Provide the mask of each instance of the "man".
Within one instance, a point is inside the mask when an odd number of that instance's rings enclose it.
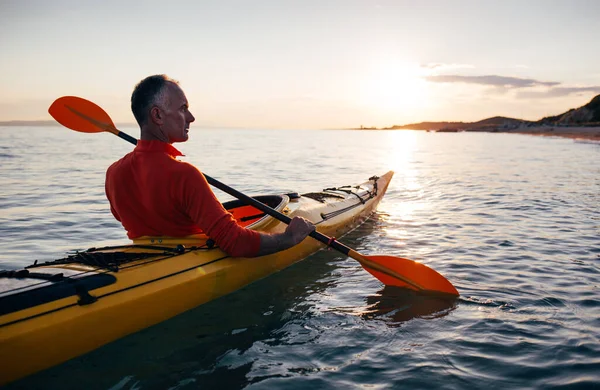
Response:
[[[171,144],[188,140],[189,125],[196,120],[189,110],[187,99],[178,82],[163,75],[154,75],[143,80],[135,87],[131,99],[131,108],[141,131],[141,136],[134,150],[110,166],[106,174],[105,191],[115,218],[120,221],[131,239],[143,236],[163,236],[180,237],[202,233],[210,237],[228,254],[235,257],[252,257],[266,255],[287,249],[301,242],[315,227],[310,221],[296,216],[283,233],[269,234],[255,231],[239,226],[216,198],[204,177],[196,167],[175,158],[183,155]]]

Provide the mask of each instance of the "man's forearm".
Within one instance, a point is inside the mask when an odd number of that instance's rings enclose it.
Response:
[[[283,233],[271,234],[261,233],[260,240],[260,249],[257,256],[263,256],[291,248],[292,246],[296,245],[291,235],[287,233]]]

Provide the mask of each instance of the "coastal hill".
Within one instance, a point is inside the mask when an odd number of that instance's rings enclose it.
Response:
[[[585,105],[579,108],[570,110],[560,115],[543,118],[539,122],[542,124],[547,124],[551,125],[555,124],[560,125],[580,125],[595,124],[596,126],[600,125],[600,95],[598,95]]]
[[[554,116],[545,117],[537,121],[528,121],[520,119],[498,116],[475,122],[423,122],[404,125],[396,125],[383,129],[399,129],[428,130],[444,132],[465,131],[503,131],[515,129],[521,129],[526,130],[527,128],[545,126],[569,127],[571,126],[600,127],[600,95],[597,95],[587,104],[579,108],[571,109],[564,113]]]

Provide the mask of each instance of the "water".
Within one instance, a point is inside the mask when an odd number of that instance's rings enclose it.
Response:
[[[322,251],[298,264],[239,291],[21,381],[6,388],[73,389],[187,389],[424,388],[598,388],[600,380],[600,145],[563,139],[503,134],[440,134],[407,131],[193,130],[189,143],[179,145],[189,161],[216,178],[246,193],[308,192],[331,186],[360,182],[374,174],[397,171],[376,216],[342,241],[366,254],[383,253],[419,260],[446,276],[460,290],[461,298],[450,303],[384,287],[354,261],[331,251]],[[67,251],[127,241],[121,227],[111,216],[103,191],[104,171],[109,164],[131,149],[129,144],[109,134],[83,135],[58,128],[0,128],[0,220],[1,268],[17,268],[39,260],[61,258]],[[226,194],[216,192],[221,200],[231,199]],[[122,129],[136,136],[135,129]]]

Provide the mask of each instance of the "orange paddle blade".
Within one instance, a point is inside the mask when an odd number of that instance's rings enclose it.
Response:
[[[453,296],[460,296],[455,287],[444,277],[434,270],[420,263],[408,259],[386,255],[375,255],[367,256],[363,255],[364,258],[376,264],[383,269],[390,271],[390,274],[400,275],[401,277],[395,277],[371,268],[363,263],[361,263],[365,269],[379,280],[386,285],[403,287],[422,292],[429,292],[437,294],[441,293]],[[405,282],[402,279],[409,281],[410,283]]]
[[[50,115],[58,122],[66,127],[79,132],[92,133],[107,131],[115,133],[115,126],[108,114],[100,107],[94,103],[82,98],[73,96],[65,96],[55,100],[49,108]]]

